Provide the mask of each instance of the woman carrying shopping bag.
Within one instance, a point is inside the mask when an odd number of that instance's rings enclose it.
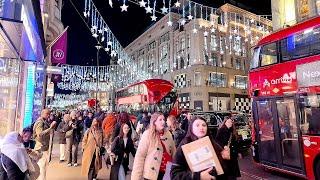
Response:
[[[126,124],[122,124],[121,129],[120,127],[120,132],[119,136],[115,138],[111,146],[111,155],[115,157],[115,161],[111,168],[110,179],[115,180],[125,180],[125,176],[126,176],[129,169],[129,155],[131,152],[133,156],[135,156],[136,150],[135,150],[133,141],[131,137],[132,136],[128,136],[129,130],[130,132],[130,127]]]

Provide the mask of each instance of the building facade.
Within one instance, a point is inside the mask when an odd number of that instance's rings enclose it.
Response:
[[[299,22],[303,21],[312,17],[319,16],[320,14],[320,0],[273,0],[271,1],[272,9],[272,14],[273,28],[274,30],[278,30],[295,24]]]
[[[174,84],[179,96],[180,108],[194,109],[200,111],[235,110],[250,112],[250,100],[247,93],[247,74],[251,57],[252,46],[263,36],[270,32],[272,28],[271,21],[229,4],[225,4],[218,9],[216,14],[210,14],[210,21],[201,18],[204,14],[198,16],[187,21],[184,27],[177,23],[172,26],[167,25],[169,18],[174,22],[182,21],[181,15],[174,13],[168,14],[161,19],[125,48],[129,56],[136,62],[137,68],[145,71],[151,74],[153,78],[159,78],[169,80]]]

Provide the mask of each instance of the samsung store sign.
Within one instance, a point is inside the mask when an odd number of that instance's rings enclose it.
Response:
[[[298,86],[300,87],[319,86],[320,86],[320,61],[316,61],[318,62],[307,63],[307,64],[298,65],[296,69],[297,75]]]

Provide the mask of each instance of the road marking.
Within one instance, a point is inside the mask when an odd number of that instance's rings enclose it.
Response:
[[[261,180],[268,180],[264,178],[250,173],[248,173],[244,171],[240,171],[241,173],[242,174],[243,174],[250,177],[254,179]]]

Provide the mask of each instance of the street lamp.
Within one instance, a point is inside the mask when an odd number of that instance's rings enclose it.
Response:
[[[96,98],[95,107],[97,111],[98,99],[97,101],[98,97],[98,93],[99,77],[99,55],[100,49],[103,47],[99,44],[95,46],[97,49],[97,54],[96,61],[97,65],[96,78],[97,83],[96,86]]]

